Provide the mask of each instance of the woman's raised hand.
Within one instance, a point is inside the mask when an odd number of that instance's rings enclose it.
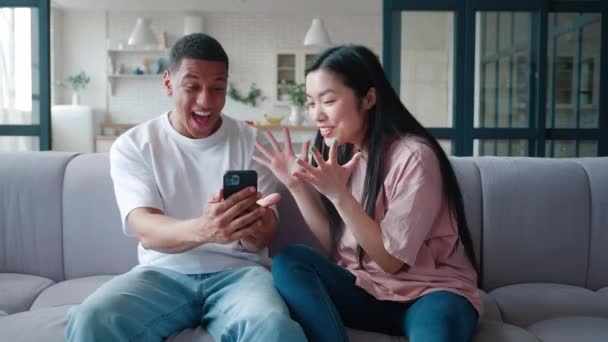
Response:
[[[263,156],[253,156],[252,158],[266,167],[273,172],[276,177],[290,190],[302,184],[302,180],[293,174],[305,170],[296,162],[299,160],[294,153],[289,130],[283,127],[285,138],[284,148],[282,149],[272,134],[268,130],[264,131],[265,135],[272,147],[272,151],[264,147],[258,142],[256,142],[256,148],[261,152]],[[300,156],[303,160],[307,161],[310,142],[308,141],[302,145],[302,152]]]
[[[316,167],[310,165],[307,161],[297,160],[298,165],[304,170],[298,170],[293,174],[300,179],[304,180],[311,184],[321,193],[329,199],[333,201],[341,194],[345,192],[351,193],[348,189],[347,184],[349,178],[357,164],[360,158],[360,152],[357,152],[345,165],[339,165],[337,158],[338,150],[337,140],[330,146],[328,162],[324,160],[320,152],[315,147],[311,148],[312,155],[318,166]]]

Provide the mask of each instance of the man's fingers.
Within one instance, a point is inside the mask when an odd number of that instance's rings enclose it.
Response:
[[[217,203],[221,201],[223,197],[223,191],[221,188],[219,191],[215,193],[209,198],[208,203]]]
[[[266,210],[271,210],[263,207],[260,207],[250,212],[235,219],[229,224],[227,228],[227,232],[230,233],[251,225],[259,228],[261,225],[261,218],[264,214]]]
[[[236,203],[230,207],[225,210],[223,215],[230,220],[240,216],[250,208],[255,205],[255,202],[262,196],[257,193],[252,196],[247,197]]]
[[[268,207],[274,205],[276,205],[281,199],[281,195],[277,193],[273,193],[255,202],[259,205],[263,207]]]

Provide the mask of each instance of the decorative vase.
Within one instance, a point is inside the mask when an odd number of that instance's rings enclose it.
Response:
[[[72,105],[75,106],[79,105],[79,93],[77,92],[73,92],[72,97]]]
[[[295,126],[300,124],[302,120],[301,114],[301,110],[299,106],[291,106],[291,112],[289,117],[288,120],[290,123],[290,124]]]

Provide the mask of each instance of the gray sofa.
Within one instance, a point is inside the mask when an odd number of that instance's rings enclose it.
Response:
[[[608,341],[608,255],[605,251],[608,247],[608,158],[561,160],[523,158],[486,158],[452,158],[464,195],[467,213],[480,266],[485,309],[474,341]],[[67,309],[82,300],[113,275],[127,271],[136,264],[136,240],[122,236],[110,178],[107,154],[76,154],[45,152],[0,154],[0,341],[62,341]],[[281,218],[280,231],[271,249],[273,253],[292,242],[316,243],[302,227],[303,222],[291,198],[286,197],[279,206]],[[211,341],[203,328],[182,331],[169,339],[173,341]],[[350,330],[352,341],[406,341],[402,338]]]

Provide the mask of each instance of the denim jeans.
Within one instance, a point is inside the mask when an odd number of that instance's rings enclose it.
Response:
[[[291,245],[273,258],[272,273],[278,290],[285,300],[293,316],[302,326],[309,340],[316,342],[324,342],[349,341],[345,327],[382,333],[397,336],[407,336],[410,342],[439,342],[470,341],[475,333],[478,317],[478,313],[466,298],[447,291],[438,291],[427,294],[410,303],[403,303],[379,300],[355,285],[355,276],[345,269],[335,264],[309,247],[301,245]]]
[[[66,341],[160,341],[181,330],[201,325],[206,328],[216,341],[306,341],[302,328],[289,317],[289,311],[273,285],[271,273],[262,266],[253,266],[208,274],[186,275],[166,269],[151,267],[138,267],[107,282],[81,304],[72,308],[69,313],[66,334]]]

